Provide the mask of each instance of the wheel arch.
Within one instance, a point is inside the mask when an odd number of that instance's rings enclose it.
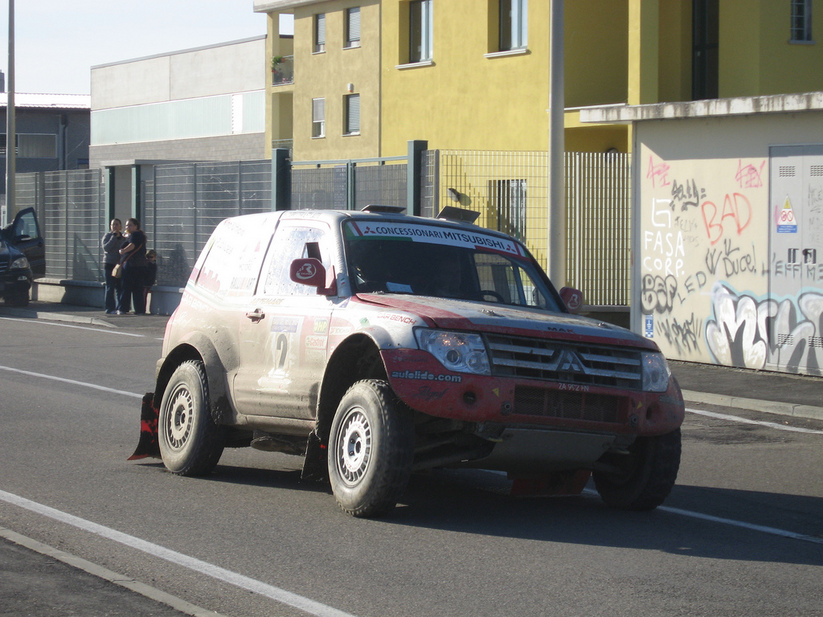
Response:
[[[332,421],[340,400],[349,388],[356,382],[366,378],[386,379],[386,370],[379,352],[380,348],[377,342],[367,334],[359,333],[346,339],[335,350],[327,363],[318,398],[316,433],[322,443],[327,443]]]
[[[202,363],[205,369],[209,394],[210,412],[217,423],[226,424],[231,416],[231,412],[226,385],[226,371],[220,356],[214,346],[208,341],[199,345],[190,341],[177,346],[167,355],[157,373],[154,396],[154,405],[159,406],[166,388],[171,377],[178,366],[184,362],[192,360]]]

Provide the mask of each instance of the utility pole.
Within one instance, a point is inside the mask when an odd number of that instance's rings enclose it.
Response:
[[[14,27],[14,0],[8,0],[9,11],[8,20],[8,71],[7,104],[6,156],[6,203],[2,213],[2,221],[0,221],[0,227],[7,226],[14,210],[15,202],[16,147],[16,125],[14,95],[15,88]]]
[[[549,276],[558,289],[566,285],[566,216],[564,179],[565,167],[564,161],[565,151],[564,126],[564,0],[551,0],[550,52],[549,133]]]

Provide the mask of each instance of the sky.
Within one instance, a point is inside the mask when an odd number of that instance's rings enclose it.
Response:
[[[252,12],[254,0],[0,0],[0,68],[5,74],[8,87],[9,2],[14,2],[14,19],[15,93],[90,94],[90,68],[94,66],[265,35],[266,31],[266,14]],[[280,30],[290,30],[287,23]]]

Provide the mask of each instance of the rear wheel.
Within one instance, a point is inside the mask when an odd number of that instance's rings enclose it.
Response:
[[[328,468],[332,490],[341,509],[355,517],[371,517],[378,516],[393,508],[407,486],[411,473],[414,450],[414,427],[411,411],[398,400],[386,382],[377,380],[364,380],[354,384],[342,398],[333,420],[329,439]]]
[[[605,503],[612,507],[630,510],[651,510],[662,504],[674,486],[679,468],[681,453],[681,433],[679,429],[664,435],[652,437],[640,437],[629,449],[628,453],[609,453],[599,460],[609,467],[609,471],[599,470],[594,471],[593,478],[596,489]]]
[[[217,464],[224,448],[225,434],[224,428],[216,424],[210,416],[207,380],[202,362],[190,360],[183,363],[175,370],[165,390],[159,411],[158,430],[158,439],[161,457],[167,469],[176,474],[186,476],[198,476],[208,474]]]

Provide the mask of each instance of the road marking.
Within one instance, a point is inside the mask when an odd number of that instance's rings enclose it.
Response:
[[[21,374],[28,376],[46,379],[94,389],[114,394],[118,394],[134,398],[142,399],[142,395],[128,392],[94,384],[38,373],[5,366],[0,366],[0,370]]]
[[[68,328],[92,331],[102,333],[120,336],[127,336],[141,338],[147,338],[145,335],[132,333],[123,332],[119,330],[114,331],[97,328],[60,323],[41,320],[37,320],[37,324],[47,326]],[[4,317],[0,317],[0,320],[14,321],[32,324],[32,319],[25,319]]]
[[[784,431],[823,435],[823,430],[819,430],[783,425],[778,423],[754,420],[731,415],[701,410],[686,408],[686,411],[692,413],[709,417],[741,423],[757,425]]]
[[[0,490],[0,499],[6,502],[140,551],[213,578],[263,596],[318,617],[355,617],[355,616],[299,595],[184,554],[75,516],[13,494]]]
[[[96,564],[37,541],[0,526],[0,537],[33,551],[62,562],[73,568],[81,570],[91,575],[104,580],[150,599],[167,605],[182,613],[196,617],[225,617],[219,613],[202,608],[182,599],[145,584],[133,578],[114,572]]]

